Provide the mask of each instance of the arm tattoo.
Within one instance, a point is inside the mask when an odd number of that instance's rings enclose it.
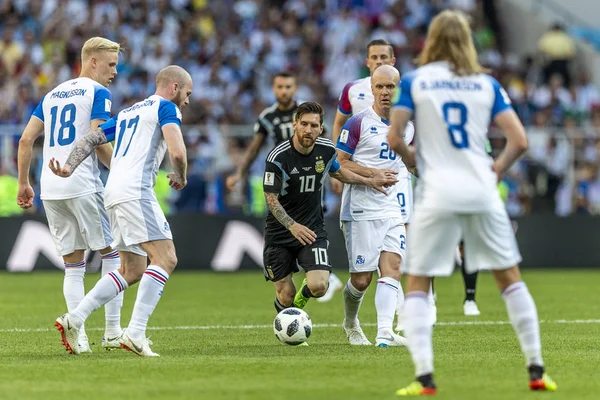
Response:
[[[407,167],[408,171],[413,175],[418,178],[419,176],[419,174],[416,166],[411,166],[413,167]]]
[[[75,147],[70,154],[65,164],[71,167],[71,170],[74,171],[94,150],[98,146],[107,143],[106,136],[101,128],[97,128],[96,130],[86,135],[77,142]]]
[[[179,158],[172,160],[172,166],[176,176],[182,180],[186,177],[187,171],[187,154],[184,158],[180,159]]]
[[[288,230],[295,222],[286,212],[278,200],[278,194],[266,192],[265,195],[266,201],[270,211],[281,224]]]

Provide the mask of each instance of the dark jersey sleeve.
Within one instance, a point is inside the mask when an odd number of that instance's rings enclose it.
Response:
[[[265,127],[263,123],[259,117],[254,126],[254,133],[258,135],[268,136],[268,131]]]
[[[263,188],[264,192],[275,193],[280,193],[282,185],[282,170],[280,165],[276,161],[274,162],[267,161],[264,174]]]

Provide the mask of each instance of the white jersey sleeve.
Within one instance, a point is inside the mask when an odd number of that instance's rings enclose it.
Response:
[[[167,148],[162,132],[162,127],[168,124],[174,124],[181,125],[181,114],[178,107],[173,103],[157,95],[154,95],[120,112],[115,118],[102,125],[106,135],[115,135],[115,144],[111,161],[111,167],[105,193],[105,203],[107,208],[126,201],[150,199],[155,199],[154,187],[158,170],[166,152]]]
[[[401,92],[395,107],[406,109],[413,113],[418,131],[416,135],[417,164],[421,178],[416,193],[415,206],[422,206],[459,212],[477,212],[487,210],[501,201],[497,188],[496,175],[492,170],[492,160],[486,151],[488,126],[499,113],[511,109],[510,101],[504,91],[495,79],[485,74],[466,76],[455,75],[444,61],[426,65],[404,76],[400,86]]]
[[[43,164],[41,178],[41,190],[40,197],[45,200],[56,200],[73,198],[92,193],[103,192],[103,185],[101,181],[97,158],[95,153],[82,162],[71,177],[66,179],[56,176],[49,170],[48,163],[49,159],[54,158],[64,163],[78,140],[90,132],[90,122],[95,119],[106,120],[110,118],[111,96],[107,88],[88,78],[77,78],[63,83],[48,93],[42,100],[34,111],[32,116],[40,119],[44,124]]]

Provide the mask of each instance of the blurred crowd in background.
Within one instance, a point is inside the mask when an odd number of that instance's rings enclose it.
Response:
[[[182,193],[173,193],[166,184],[156,190],[167,212],[239,213],[264,214],[266,209],[260,187],[263,159],[259,159],[246,186],[231,194],[224,189],[224,179],[237,165],[252,134],[252,125],[261,111],[275,100],[270,88],[272,75],[283,70],[295,72],[298,84],[297,99],[320,101],[326,108],[326,125],[331,128],[339,95],[347,82],[369,75],[364,63],[367,43],[373,39],[387,39],[394,47],[398,69],[404,74],[415,68],[413,60],[423,47],[428,23],[435,14],[444,8],[457,8],[471,14],[474,39],[482,61],[505,87],[529,133],[530,151],[505,177],[508,212],[515,217],[532,213],[591,214],[600,213],[600,91],[591,83],[590,72],[572,63],[577,50],[573,39],[559,24],[551,27],[539,40],[537,53],[521,57],[506,52],[503,43],[503,27],[498,18],[496,0],[135,0],[116,2],[100,0],[0,0],[0,148],[2,159],[0,174],[0,216],[20,211],[14,207],[16,192],[16,148],[21,131],[42,96],[56,85],[78,75],[81,45],[91,36],[104,36],[123,45],[116,81],[111,86],[114,112],[153,93],[155,73],[168,64],[177,64],[189,70],[195,83],[190,105],[183,113],[190,162],[188,187]],[[32,183],[37,184],[41,167],[41,149],[38,144],[37,164],[32,170]],[[329,191],[328,212],[335,214],[339,199]],[[492,128],[490,134],[496,154],[504,143]],[[35,212],[43,212],[39,203]]]

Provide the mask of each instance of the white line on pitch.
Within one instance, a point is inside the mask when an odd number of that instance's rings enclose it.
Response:
[[[256,329],[263,329],[272,328],[272,325],[263,324],[265,325],[218,325],[162,326],[149,327],[146,329],[155,331],[168,330],[207,330],[226,329],[233,330]],[[511,323],[507,321],[438,321],[435,326],[459,326],[482,325],[507,325]],[[558,320],[540,320],[540,324],[600,324],[600,319],[582,319],[568,320],[560,319]],[[0,329],[0,333],[23,332],[48,332],[54,329],[50,328],[6,328]],[[314,324],[313,327],[318,328],[339,328],[342,324]],[[362,323],[361,326],[376,326],[376,323]],[[105,328],[90,328],[86,330],[97,331],[101,331]]]

